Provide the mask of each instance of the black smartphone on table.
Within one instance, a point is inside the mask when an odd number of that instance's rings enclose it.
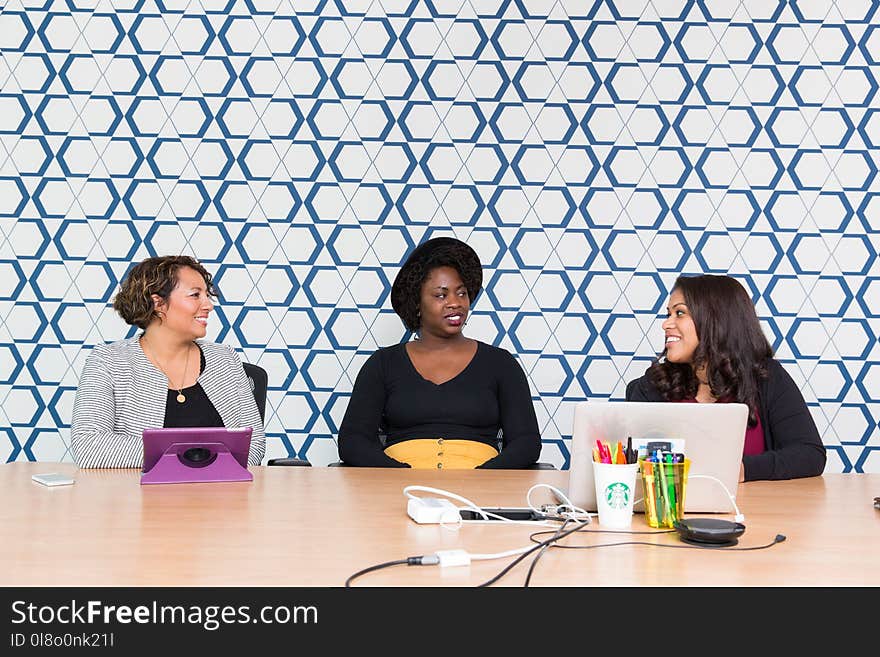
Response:
[[[546,515],[526,507],[504,507],[488,508],[482,509],[488,514],[485,518],[476,511],[467,509],[461,509],[460,513],[462,520],[497,520],[502,521],[502,519],[525,521],[537,521],[546,519]]]

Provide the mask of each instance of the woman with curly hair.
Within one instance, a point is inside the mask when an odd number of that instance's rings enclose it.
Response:
[[[730,276],[679,276],[672,290],[667,307],[667,318],[662,325],[665,335],[665,349],[643,376],[627,384],[626,397],[627,401],[713,402],[736,402],[748,405],[749,413],[739,481],[787,479],[822,475],[826,460],[825,449],[814,421],[796,384],[777,360],[762,330],[751,299],[741,284]]]
[[[71,445],[75,460],[82,468],[135,468],[143,465],[142,433],[145,428],[172,427],[252,427],[252,437],[248,461],[249,465],[260,465],[265,449],[264,429],[253,393],[239,357],[231,347],[201,340],[205,336],[215,294],[210,273],[194,258],[187,256],[151,257],[134,266],[127,274],[114,301],[114,308],[126,323],[143,329],[136,337],[94,347],[88,357],[80,377],[74,404],[71,432]]]
[[[339,455],[347,465],[362,466],[430,468],[522,468],[536,463],[541,445],[537,421],[525,373],[511,354],[505,350],[465,337],[462,331],[482,284],[482,267],[476,252],[465,243],[451,237],[438,237],[422,243],[410,254],[393,283],[390,302],[408,330],[417,334],[415,340],[380,349],[373,353],[360,370],[339,433]]]

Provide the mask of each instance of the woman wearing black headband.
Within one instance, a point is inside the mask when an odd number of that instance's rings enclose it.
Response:
[[[539,456],[541,443],[528,383],[521,367],[508,351],[465,337],[462,331],[482,284],[482,268],[476,252],[464,242],[447,236],[426,240],[411,253],[395,279],[391,293],[392,306],[409,330],[417,334],[415,340],[377,350],[365,363],[359,373],[339,433],[339,453],[345,464],[360,466],[433,468],[522,468],[534,464]]]

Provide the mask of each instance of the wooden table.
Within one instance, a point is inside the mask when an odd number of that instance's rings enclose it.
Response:
[[[140,486],[138,470],[80,470],[69,464],[17,462],[0,466],[0,586],[342,586],[350,575],[371,565],[448,548],[491,554],[529,545],[533,528],[498,523],[467,525],[458,530],[413,523],[406,514],[405,485],[432,486],[462,495],[483,506],[525,506],[527,489],[538,482],[566,487],[567,471],[419,471],[396,469],[293,467],[255,467],[253,483]],[[740,484],[737,497],[747,528],[737,547],[761,546],[783,533],[788,540],[767,549],[750,551],[679,549],[642,545],[546,550],[533,575],[530,586],[880,586],[880,513],[872,505],[873,496],[880,495],[880,474],[831,474],[810,479]],[[472,586],[490,579],[511,561],[512,557],[447,568],[398,566],[370,573],[357,580],[356,586]],[[636,540],[671,546],[684,546],[675,534],[627,536],[599,532],[566,538],[566,545],[597,545]],[[31,474],[52,471],[71,473],[77,481],[71,486],[48,488],[31,481]],[[530,562],[527,558],[496,585],[522,586]],[[635,515],[632,530],[651,531],[640,514]],[[543,493],[535,495],[539,502],[550,501]]]

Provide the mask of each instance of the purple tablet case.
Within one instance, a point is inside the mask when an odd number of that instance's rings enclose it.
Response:
[[[222,427],[205,427],[201,428],[167,428],[145,429],[142,436],[143,442],[144,463],[141,484],[151,484],[252,481],[254,476],[247,469],[247,462],[252,433],[251,427],[230,429]]]

